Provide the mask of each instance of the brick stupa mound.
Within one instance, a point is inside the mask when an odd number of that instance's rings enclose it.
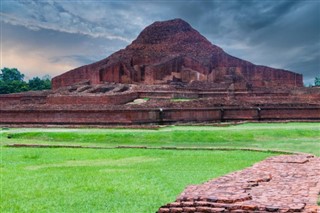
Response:
[[[136,84],[155,84],[182,83],[191,85],[193,88],[205,84],[214,85],[217,87],[226,88],[247,89],[263,87],[299,87],[303,86],[302,79],[302,75],[288,71],[255,65],[247,61],[236,58],[227,54],[219,47],[210,43],[207,39],[194,29],[186,22],[180,19],[168,20],[170,21],[156,22],[145,28],[136,39],[124,49],[119,51],[104,59],[95,63],[77,68],[56,77],[52,81],[54,89],[74,84],[86,80],[93,84],[100,84],[104,82],[108,82]]]

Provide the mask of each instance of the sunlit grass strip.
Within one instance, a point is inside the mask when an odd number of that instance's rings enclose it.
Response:
[[[0,132],[1,144],[32,144],[55,145],[60,145],[108,147],[127,146],[166,147],[191,147],[236,148],[243,148],[271,150],[280,150],[290,152],[300,152],[311,153],[320,156],[320,123],[255,123],[253,124],[245,124],[234,126],[223,127],[201,126],[176,126],[161,128],[158,130],[132,129],[34,129],[11,129]]]
[[[172,98],[171,101],[174,102],[183,102],[195,100],[196,99],[190,98]]]
[[[198,184],[233,171],[245,168],[272,155],[271,153],[236,151],[206,151],[186,150],[182,151],[172,150],[126,149],[74,149],[58,148],[54,149],[48,148],[12,148],[2,147],[3,160],[0,167],[1,171],[1,182],[3,189],[0,201],[0,212],[110,212],[114,213],[131,212],[155,212],[160,206],[173,200],[187,185]]]

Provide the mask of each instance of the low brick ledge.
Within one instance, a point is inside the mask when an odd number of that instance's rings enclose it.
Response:
[[[305,155],[284,155],[271,157],[250,167],[243,170],[232,173],[199,185],[190,185],[179,195],[176,201],[160,207],[157,213],[170,213],[231,212],[296,212],[315,213],[320,212],[320,207],[316,205],[320,191],[320,158],[312,155],[303,154]]]

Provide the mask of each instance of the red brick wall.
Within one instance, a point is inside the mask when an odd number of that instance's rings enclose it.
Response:
[[[166,122],[193,122],[216,121],[220,121],[221,117],[221,113],[220,109],[172,109],[164,110],[163,115],[164,116],[163,121]]]
[[[114,110],[94,111],[85,110],[87,111],[74,110],[72,111],[63,110],[65,111],[53,110],[43,110],[39,111],[33,110],[22,110],[18,111],[12,110],[0,110],[0,123],[7,124],[97,124],[95,125],[104,124],[124,124],[152,122],[158,120],[156,111],[144,110],[137,110],[129,111],[125,110],[121,111]]]
[[[189,82],[195,80],[190,71],[191,70],[199,75],[199,80],[203,82],[232,83],[234,78],[237,78],[236,82],[243,84],[249,83],[254,87],[260,88],[261,87],[276,88],[291,87],[303,87],[303,79],[302,75],[290,71],[262,66],[258,66],[250,64],[238,59],[233,59],[235,61],[223,62],[224,58],[220,58],[218,64],[216,64],[212,70],[193,59],[178,57],[166,62],[154,65],[147,65],[145,68],[145,77],[143,81],[140,74],[137,73],[133,66],[118,62],[106,67],[105,61],[104,60],[74,69],[60,75],[52,79],[52,83],[53,89],[71,85],[83,81],[88,80],[93,84],[99,84],[101,81],[129,83],[136,82],[143,82],[146,84],[167,83],[167,80],[172,80],[173,76],[178,74],[176,73],[182,73],[180,77],[183,76],[183,82]]]
[[[279,119],[289,119],[287,120],[294,119],[302,119],[319,120],[320,116],[320,108],[298,108],[294,109],[278,108],[276,109],[265,109],[261,110],[261,118],[266,120],[270,119],[274,120]]]
[[[22,93],[20,94],[14,94],[0,95],[0,104],[14,105],[17,104],[42,104],[46,103],[46,101],[47,95],[26,95]]]
[[[100,82],[100,78],[98,70],[94,70],[95,66],[90,66],[86,65],[69,71],[53,78],[52,81],[52,89],[57,89],[61,87],[67,86],[87,80],[91,82],[89,83],[95,84],[99,84]]]
[[[82,124],[82,125],[91,124],[99,125],[106,124],[133,124],[154,123],[191,122],[215,122],[219,121],[260,120],[320,120],[320,107],[315,107],[311,108],[261,108],[260,115],[259,117],[258,108],[225,108],[222,112],[220,108],[194,109],[164,109],[161,115],[159,109],[129,110],[59,110],[0,110],[0,124],[7,124]]]
[[[98,104],[115,105],[124,104],[129,102],[132,101],[138,97],[138,93],[128,93],[126,94],[122,94],[103,96],[69,96],[71,95],[65,96],[61,96],[63,95],[57,96],[48,96],[47,101],[48,104]]]

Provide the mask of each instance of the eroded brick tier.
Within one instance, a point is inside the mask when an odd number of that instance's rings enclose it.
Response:
[[[162,206],[157,213],[200,212],[269,212],[319,212],[319,206],[317,206],[317,201],[320,190],[320,158],[309,155],[286,155],[284,156],[278,156],[269,158],[252,166],[252,167],[217,178],[200,185],[193,185],[189,186],[180,194],[175,202]]]
[[[99,85],[90,85],[85,83],[62,88],[52,91],[38,91],[4,95],[0,95],[0,125],[114,125],[159,124],[213,122],[263,121],[320,121],[320,88],[275,89],[246,91],[226,90],[217,91],[213,90],[195,90],[191,88],[182,88],[171,85],[140,85],[112,83],[107,83]],[[140,103],[135,101],[145,100]],[[185,101],[174,101],[181,99]]]
[[[206,83],[210,85],[215,84],[219,87],[232,87],[244,89],[267,87],[303,87],[302,75],[290,71],[255,65],[247,61],[231,56],[226,53],[219,47],[211,43],[197,31],[191,27],[188,23],[180,19],[168,20],[170,21],[156,22],[145,28],[133,42],[125,48],[98,62],[74,69],[52,79],[53,88],[56,89],[64,86],[68,86],[81,81],[88,80],[92,84],[99,84],[103,82],[155,84],[165,84],[174,82],[189,83],[197,84],[197,82]]]

